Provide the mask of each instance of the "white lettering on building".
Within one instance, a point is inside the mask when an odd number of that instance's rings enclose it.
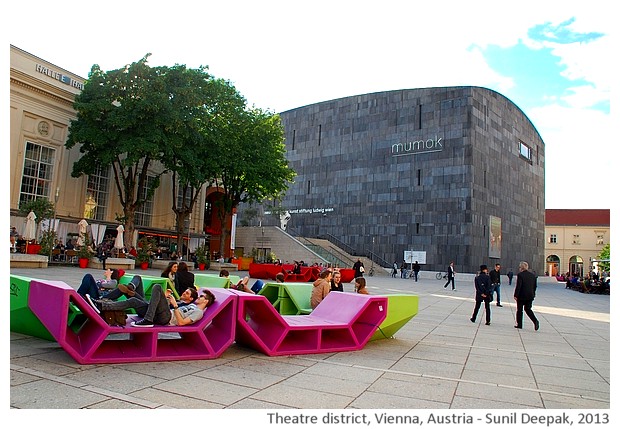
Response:
[[[36,63],[35,70],[38,72],[61,82],[65,84],[80,90],[83,90],[84,86],[81,82],[75,80],[70,77],[59,72],[42,65]]]
[[[403,143],[396,143],[391,146],[391,152],[393,156],[399,156],[416,154],[434,152],[442,151],[443,147],[442,138],[436,137],[432,139],[411,141]]]

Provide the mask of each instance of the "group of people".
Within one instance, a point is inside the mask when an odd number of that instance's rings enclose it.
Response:
[[[403,260],[399,267],[398,263],[395,261],[393,264],[391,274],[392,278],[396,278],[400,269],[400,278],[406,278],[410,277],[410,272],[407,262]],[[411,266],[411,274],[416,283],[418,280],[418,278],[421,267],[418,261],[415,261]]]
[[[132,326],[149,327],[155,325],[185,325],[193,323],[202,318],[205,309],[216,300],[214,294],[205,289],[199,294],[194,282],[194,276],[185,262],[172,261],[160,275],[168,280],[168,288],[158,284],[153,285],[150,302],[145,299],[141,276],[135,275],[128,284],[121,284],[120,280],[124,274],[123,269],[106,269],[102,279],[96,280],[90,273],[84,276],[78,292],[96,311],[134,309],[142,319],[132,322]],[[501,307],[501,266],[498,262],[490,273],[486,265],[482,265],[474,280],[475,292],[475,305],[470,322],[475,323],[479,311],[483,303],[485,308],[485,324],[490,326],[491,320],[490,304],[495,294],[496,306]],[[537,331],[540,325],[532,309],[537,283],[536,275],[529,270],[528,263],[523,261],[519,265],[514,295],[517,307],[515,328],[523,329],[523,312],[529,317]],[[339,271],[326,268],[321,271],[318,278],[313,284],[311,296],[311,307],[315,309],[330,292],[345,292]],[[368,294],[365,278],[361,275],[355,278],[355,293]],[[233,286],[234,289],[250,293],[257,293],[248,286],[249,278],[246,276]],[[450,263],[445,289],[451,282],[454,291],[454,262]],[[284,273],[277,273],[276,282],[284,282]],[[219,273],[220,277],[229,277],[229,272],[223,268]],[[179,301],[175,300],[172,291],[173,287],[180,297]],[[123,296],[127,299],[118,301]]]
[[[331,292],[344,292],[344,286],[341,280],[341,274],[338,270],[334,271],[328,268],[321,270],[318,278],[314,281],[310,301],[312,309],[316,308],[325,297]],[[369,293],[366,287],[366,280],[363,276],[359,276],[354,279],[356,293],[365,294],[369,294]]]
[[[493,300],[493,294],[496,293],[496,306],[503,307],[500,300],[501,272],[500,273],[501,266],[498,262],[489,274],[487,265],[481,265],[480,270],[474,280],[475,292],[475,304],[472,316],[469,321],[476,323],[476,318],[483,302],[485,307],[485,325],[491,325],[491,315],[490,304]],[[523,329],[523,313],[525,313],[533,323],[535,331],[539,330],[540,324],[533,311],[532,307],[535,296],[537,285],[537,280],[536,275],[529,270],[529,266],[527,262],[523,261],[519,265],[519,271],[513,296],[516,302],[517,307],[515,328],[519,329]],[[511,284],[512,276],[510,276],[510,282]]]
[[[117,310],[124,311],[132,308],[141,319],[131,323],[132,326],[141,327],[151,327],[155,325],[163,325],[182,326],[194,323],[202,318],[207,307],[215,301],[215,295],[206,288],[199,293],[193,284],[182,292],[178,301],[174,298],[171,288],[165,288],[160,284],[153,284],[151,291],[151,297],[148,302],[145,297],[142,278],[136,274],[128,284],[121,284],[120,280],[124,273],[123,270],[113,269],[106,269],[103,279],[97,280],[90,274],[85,275],[77,292],[90,304],[97,313],[109,310]],[[119,300],[123,296],[127,299]]]

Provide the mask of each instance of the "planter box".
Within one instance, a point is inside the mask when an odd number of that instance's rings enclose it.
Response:
[[[253,257],[242,257],[238,258],[233,258],[232,263],[237,265],[239,271],[249,271],[249,267],[252,262],[253,264]]]
[[[26,253],[29,254],[34,254],[34,255],[38,254],[41,249],[41,245],[39,244],[28,244],[27,246]]]

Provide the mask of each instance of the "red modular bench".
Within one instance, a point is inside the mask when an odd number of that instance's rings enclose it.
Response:
[[[349,351],[362,349],[386,317],[388,300],[384,297],[338,292],[330,292],[310,315],[281,316],[265,296],[248,294],[243,292],[229,291],[238,295],[236,341],[271,356]]]
[[[82,298],[73,288],[61,281],[31,280],[28,306],[68,354],[81,364],[142,362],[182,360],[211,359],[219,357],[234,341],[235,331],[236,307],[235,296],[217,289],[210,289],[216,297],[216,301],[206,309],[204,317],[194,324],[186,326],[157,326],[149,328],[133,327],[129,324],[138,316],[129,316],[125,327],[113,327],[108,325]],[[68,323],[73,311],[72,307],[79,309],[85,318],[79,327]]]

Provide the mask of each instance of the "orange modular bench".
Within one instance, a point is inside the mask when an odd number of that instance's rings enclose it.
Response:
[[[62,281],[34,280],[30,281],[29,307],[64,350],[80,364],[119,363],[182,360],[213,359],[218,357],[234,342],[236,313],[236,297],[224,290],[210,289],[216,297],[216,301],[207,308],[202,319],[192,325],[184,326],[131,327],[130,323],[138,317],[129,315],[126,325],[121,327],[109,326],[93,308],[89,306],[75,290]],[[68,323],[76,309],[81,312],[83,322],[78,326]]]
[[[388,301],[386,297],[336,292],[330,292],[310,315],[281,316],[266,297],[261,295],[253,295],[238,291],[229,291],[238,295],[236,342],[250,347],[270,356],[350,351],[362,349],[386,317]]]

